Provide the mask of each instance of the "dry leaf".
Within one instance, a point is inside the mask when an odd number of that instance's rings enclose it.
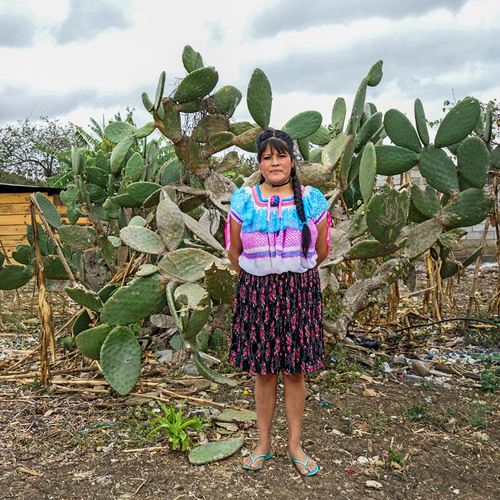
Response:
[[[372,389],[366,388],[366,386],[364,386],[364,391],[362,395],[368,397],[377,397],[378,395],[379,394]]]

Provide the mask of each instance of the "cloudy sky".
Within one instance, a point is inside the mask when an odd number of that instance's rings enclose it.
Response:
[[[500,35],[500,2],[495,0],[296,0],[72,0],[0,0],[0,126],[28,118],[35,121],[42,115],[87,127],[90,116],[100,122],[129,107],[135,108],[138,126],[150,120],[141,103],[141,93],[146,90],[152,98],[161,70],[167,73],[167,93],[172,92],[176,84],[185,74],[181,59],[183,47],[188,44],[201,53],[206,63],[219,71],[219,86],[230,84],[237,86],[244,95],[252,70],[258,66],[265,71],[273,88],[272,126],[280,127],[296,113],[311,109],[321,111],[324,125],[329,124],[332,106],[337,96],[343,96],[350,107],[359,82],[378,59],[384,60],[384,78],[378,87],[369,89],[368,98],[382,111],[395,107],[411,115],[415,98],[421,98],[429,119],[440,118],[443,100],[455,101],[472,94],[484,102],[500,96],[500,59],[497,52]],[[234,116],[239,120],[249,120],[250,116],[243,100]]]

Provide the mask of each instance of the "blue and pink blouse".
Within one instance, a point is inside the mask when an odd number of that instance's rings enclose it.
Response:
[[[226,248],[229,249],[229,225],[231,216],[241,227],[241,239],[243,247],[243,252],[239,258],[239,263],[242,269],[251,274],[259,276],[271,274],[281,274],[289,271],[298,273],[302,273],[316,266],[317,254],[315,247],[318,235],[317,224],[328,216],[328,227],[330,227],[330,215],[327,211],[328,202],[319,190],[310,186],[302,187],[303,204],[308,226],[311,233],[311,240],[307,257],[304,257],[302,250],[302,228],[303,224],[300,220],[294,202],[293,194],[290,198],[284,198],[274,195],[268,199],[264,199],[258,186],[251,187],[245,187],[238,189],[231,198],[231,209],[227,219],[226,232]]]

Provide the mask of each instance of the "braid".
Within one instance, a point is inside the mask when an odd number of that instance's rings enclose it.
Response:
[[[309,227],[308,227],[303,204],[302,193],[300,182],[298,177],[296,173],[296,167],[294,166],[291,171],[292,183],[294,195],[294,201],[299,218],[303,224],[302,231],[302,251],[306,259],[308,253],[311,240],[311,235]]]

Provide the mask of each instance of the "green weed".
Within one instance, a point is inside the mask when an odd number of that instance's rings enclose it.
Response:
[[[428,409],[428,403],[424,402],[417,402],[406,409],[402,412],[402,416],[412,421],[417,422],[428,427],[435,427],[440,425],[440,418],[430,413]]]
[[[390,448],[386,462],[385,467],[389,468],[391,463],[396,463],[403,467],[405,466],[404,460],[401,454],[397,452],[392,448]]]
[[[488,368],[483,371],[481,375],[481,385],[483,390],[494,393],[500,390],[500,374],[498,371]]]
[[[192,427],[200,432],[205,427],[209,425],[201,422],[197,416],[187,418],[182,416],[184,412],[183,407],[186,400],[184,400],[179,411],[175,412],[175,405],[172,403],[168,409],[159,400],[158,402],[166,416],[160,416],[151,422],[151,425],[161,424],[149,432],[146,439],[149,439],[150,435],[163,429],[167,431],[168,439],[172,444],[172,450],[179,448],[184,452],[192,442],[191,439],[185,431],[188,427]],[[154,417],[158,415],[151,411]]]

